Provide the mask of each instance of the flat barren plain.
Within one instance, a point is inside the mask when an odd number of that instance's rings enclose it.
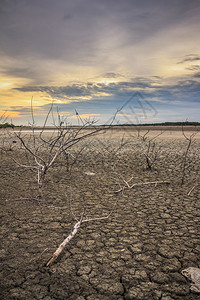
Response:
[[[19,145],[19,141],[12,135],[5,137],[2,133],[1,140],[0,160],[1,242],[0,258],[1,272],[0,289],[1,299],[37,299],[52,300],[56,299],[91,300],[138,300],[170,300],[174,299],[185,300],[200,299],[200,294],[191,287],[191,280],[182,275],[182,271],[189,267],[200,268],[199,210],[200,192],[200,132],[193,136],[194,131],[185,131],[186,138],[180,128],[171,130],[167,127],[162,135],[160,129],[154,130],[149,129],[135,130],[119,128],[88,138],[71,148],[67,168],[64,156],[60,156],[48,171],[42,188],[38,196],[37,171],[23,166],[27,164],[29,154]],[[70,234],[77,220],[108,216],[111,212],[110,218],[82,223],[79,230],[54,263],[47,267],[47,262],[61,242]]]

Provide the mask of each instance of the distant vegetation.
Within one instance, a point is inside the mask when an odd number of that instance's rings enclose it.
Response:
[[[112,125],[115,126],[200,126],[200,122],[192,122],[186,121],[184,122],[172,122],[154,123],[149,123],[133,124],[135,123],[129,124],[122,124]],[[24,127],[28,127],[26,126],[21,125],[19,126],[15,126],[14,124],[5,122],[7,123],[0,124],[0,130],[1,128],[5,128]]]
[[[183,122],[168,122],[156,123],[152,123],[136,124],[120,124],[116,126],[133,126],[131,125],[138,126],[200,126],[200,122],[192,122],[187,121]]]
[[[13,128],[16,126],[14,125],[11,123],[12,124],[8,123],[2,123],[4,124],[0,124],[0,128],[8,128],[9,127]]]

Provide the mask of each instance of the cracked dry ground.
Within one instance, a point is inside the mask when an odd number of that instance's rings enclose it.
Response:
[[[14,164],[8,154],[1,153],[1,248],[0,252],[1,274],[1,299],[80,299],[94,300],[101,299],[160,299],[164,300],[177,299],[199,299],[199,295],[190,291],[190,282],[181,275],[181,270],[190,266],[199,267],[200,251],[198,226],[199,220],[199,193],[200,145],[199,141],[194,142],[187,161],[187,168],[184,186],[180,186],[182,157],[186,146],[185,141],[172,139],[167,141],[163,140],[159,143],[162,147],[153,171],[144,170],[145,162],[142,152],[142,145],[138,142],[128,145],[115,156],[95,155],[96,151],[84,153],[72,170],[72,174],[67,176],[61,160],[57,163],[47,176],[46,183],[43,191],[45,202],[40,203],[33,199],[37,189],[35,182],[35,174]],[[80,216],[83,204],[81,199],[85,198],[87,216],[102,216],[109,212],[117,196],[119,201],[112,219],[83,224],[77,234],[67,247],[59,259],[49,268],[45,264],[57,247],[69,233],[75,223],[67,206],[71,194],[75,215]],[[168,180],[170,184],[165,184],[138,186],[130,190],[126,189],[123,194],[113,192],[119,189],[120,175],[126,180],[133,176],[132,183],[162,180]],[[17,151],[13,154],[20,159],[21,152]],[[111,160],[115,160],[115,169],[111,168]],[[86,175],[85,171],[94,172],[93,176]],[[194,189],[189,196],[187,192],[196,184]],[[63,206],[67,207],[62,209],[55,208]]]

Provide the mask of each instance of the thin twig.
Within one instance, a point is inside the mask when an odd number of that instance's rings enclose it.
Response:
[[[188,195],[190,195],[197,185],[195,184],[189,191],[187,194]]]
[[[131,189],[135,187],[135,186],[139,186],[153,184],[157,185],[158,184],[170,184],[170,182],[168,181],[151,181],[153,182],[148,182],[136,183],[129,187],[128,189]],[[126,188],[128,187],[124,186],[123,187],[116,191],[114,192],[117,193],[118,193],[122,191]]]

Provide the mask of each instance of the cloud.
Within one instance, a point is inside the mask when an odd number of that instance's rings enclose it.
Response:
[[[130,91],[134,91],[140,89],[151,88],[151,84],[153,80],[146,78],[136,78],[129,81],[124,81],[105,83],[99,82],[94,82],[80,83],[64,86],[26,86],[13,89],[15,90],[25,92],[41,92],[49,94],[51,97],[61,99],[59,100],[66,99],[86,97],[102,97],[118,95],[123,95]]]
[[[194,74],[193,77],[196,78],[200,78],[200,72],[198,72]]]
[[[192,71],[196,71],[200,70],[200,65],[192,65],[192,66],[185,68],[188,70]]]
[[[88,119],[95,118],[100,116],[100,114],[92,113],[90,114],[79,114],[77,115],[79,116],[75,115],[68,117],[72,119],[77,119],[78,117],[82,119]]]
[[[105,74],[101,77],[108,78],[116,78],[123,77],[123,75],[118,73],[110,72],[109,72]]]
[[[74,74],[76,68],[76,76],[80,68],[87,76],[89,67],[92,74],[96,70],[103,73],[119,74],[120,67],[137,74],[147,67],[155,56],[160,60],[162,50],[166,49],[166,43],[169,54],[177,48],[177,36],[172,36],[172,30],[180,36],[182,27],[184,32],[186,27],[192,28],[196,16],[198,16],[200,6],[197,1],[176,0],[178,1],[165,1],[145,0],[141,1],[133,0],[103,0],[99,1],[89,0],[81,1],[77,0],[71,1],[61,0],[56,2],[52,0],[16,1],[11,0],[2,2],[2,14],[0,23],[1,53],[3,57],[14,57],[21,65],[21,71],[27,64],[27,69],[33,69],[35,73],[31,70],[24,72],[36,80],[39,73],[39,80],[46,74],[51,78],[56,73]],[[190,47],[189,35],[186,31],[185,42]],[[172,50],[169,51],[169,45],[173,45]],[[16,69],[15,64],[12,69]],[[154,67],[151,64],[150,69]]]
[[[189,62],[200,61],[200,56],[198,55],[192,54],[188,54],[190,55],[187,55],[176,64],[183,64],[181,63]]]
[[[196,78],[193,76],[194,79],[190,79],[185,77],[182,78],[178,77],[173,79],[173,83],[168,83],[163,79],[155,77],[150,78],[140,77],[132,78],[127,81],[110,82],[110,83],[95,82],[79,83],[70,85],[62,86],[27,86],[19,88],[15,88],[15,90],[23,92],[38,92],[43,93],[47,95],[53,99],[58,99],[62,102],[70,101],[74,102],[86,100],[94,101],[95,98],[100,100],[105,99],[115,98],[115,100],[120,99],[128,99],[128,97],[132,96],[135,92],[140,91],[145,97],[155,99],[160,99],[156,101],[172,101],[171,99],[182,99],[182,101],[185,101],[186,97],[190,97],[191,102],[193,98],[198,100],[198,94],[200,91],[200,83],[198,79],[198,75],[196,73]]]
[[[73,19],[73,15],[69,13],[67,13],[63,16],[63,20],[70,20],[72,17]]]
[[[141,118],[141,113],[153,117],[155,115],[160,105],[179,105],[179,106],[187,104],[193,105],[200,102],[199,93],[200,95],[200,83],[198,78],[190,79],[184,76],[182,77],[173,78],[173,84],[160,77],[154,76],[150,78],[141,77],[131,78],[127,81],[112,82],[107,84],[100,82],[94,82],[80,83],[64,86],[28,86],[15,89],[24,93],[29,92],[38,92],[43,93],[54,99],[59,99],[59,104],[57,101],[57,104],[61,111],[73,116],[76,110],[77,110],[80,115],[93,114],[93,115],[100,111],[105,116],[111,115],[118,110],[125,106],[126,106],[121,113],[134,115],[134,118]],[[45,105],[40,108],[46,112],[47,112],[49,105]],[[141,96],[138,102],[136,95],[139,90],[140,92]],[[133,98],[133,101],[128,101]]]

